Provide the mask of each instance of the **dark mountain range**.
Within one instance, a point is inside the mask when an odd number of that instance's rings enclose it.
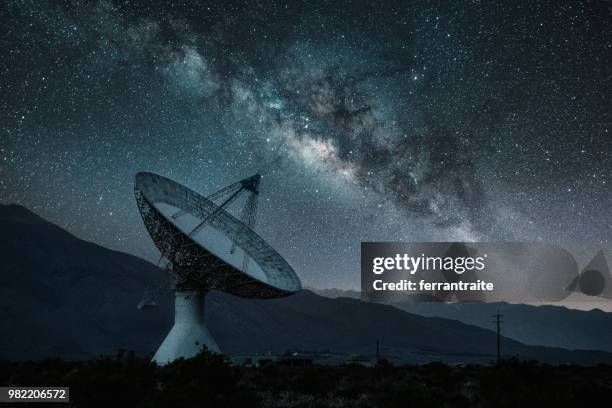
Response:
[[[586,311],[570,309],[560,306],[543,305],[537,306],[521,304],[495,303],[470,303],[454,304],[432,303],[403,303],[393,305],[405,311],[423,316],[447,318],[460,321],[467,324],[485,328],[493,328],[492,315],[498,311],[503,314],[504,323],[502,331],[505,336],[527,344],[535,344],[572,349],[602,350],[612,352],[612,313],[607,313],[597,309]]]
[[[172,323],[172,303],[169,295],[164,297],[155,311],[141,311],[135,308],[145,288],[154,286],[161,279],[163,272],[148,262],[127,254],[107,249],[79,239],[20,206],[0,206],[0,254],[2,261],[0,272],[0,359],[22,359],[55,356],[85,358],[103,354],[114,354],[118,348],[133,350],[138,354],[151,354],[161,342]],[[492,360],[495,350],[495,333],[453,320],[418,316],[387,305],[363,303],[358,300],[345,298],[331,299],[306,291],[284,299],[268,300],[247,300],[213,292],[207,299],[207,317],[211,331],[222,349],[228,354],[282,352],[288,349],[320,350],[373,355],[376,338],[381,340],[383,356],[399,361],[418,362],[436,360],[451,362],[465,361],[484,362]],[[509,339],[504,339],[504,354],[555,363],[570,362],[589,364],[601,362],[612,363],[612,354],[593,351],[570,351],[558,348],[528,346]]]
[[[502,329],[504,336],[526,344],[575,349],[598,350],[612,352],[612,313],[596,309],[588,311],[571,309],[562,306],[546,305],[537,306],[522,304],[496,303],[461,303],[453,304],[430,302],[404,302],[391,304],[399,309],[422,316],[446,318],[487,329],[493,329],[492,315],[500,311],[504,316],[504,324]],[[331,298],[345,298],[360,299],[360,292],[351,290],[345,291],[338,289],[312,289],[316,294]]]
[[[19,205],[0,206],[0,256],[3,260],[0,267],[0,310],[2,314],[0,321],[0,358],[37,358],[54,355],[73,357],[85,357],[112,352],[119,347],[132,348],[140,352],[148,352],[159,344],[160,334],[172,319],[170,303],[164,304],[156,314],[141,313],[135,306],[140,299],[146,286],[160,278],[161,271],[152,264],[136,257],[107,249],[79,239]]]
[[[346,290],[334,288],[319,289],[317,288],[307,287],[305,288],[321,296],[334,299],[342,297],[346,298],[357,299],[361,299],[361,292],[354,290]]]

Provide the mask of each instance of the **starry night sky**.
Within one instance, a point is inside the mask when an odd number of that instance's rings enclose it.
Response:
[[[359,241],[481,240],[612,241],[612,1],[512,1],[254,2],[134,1],[128,2],[6,1],[1,4],[0,75],[0,203],[20,203],[82,238],[155,261],[159,258],[140,218],[133,195],[134,173],[145,170],[165,175],[205,194],[252,174],[273,161],[263,179],[257,231],[284,255],[307,286],[357,288],[359,284]]]

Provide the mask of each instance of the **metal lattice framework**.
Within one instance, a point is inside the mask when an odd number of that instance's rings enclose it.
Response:
[[[258,174],[220,190],[212,196],[206,198],[178,183],[157,174],[143,172],[136,175],[135,190],[136,201],[146,227],[155,244],[162,254],[172,265],[172,269],[176,276],[177,289],[194,288],[207,290],[212,289],[226,292],[246,298],[271,298],[287,296],[301,289],[300,280],[287,262],[251,228],[255,221],[257,188],[260,178]],[[242,270],[233,266],[205,248],[194,239],[196,234],[205,229],[207,224],[224,234],[232,241],[232,252],[238,247],[245,253]],[[245,222],[240,221],[224,209],[244,190],[251,191],[242,215]],[[176,219],[189,213],[201,221],[189,234],[182,231],[176,226]],[[255,262],[267,277],[265,282],[247,273],[248,262]],[[157,208],[160,203],[168,204],[180,210],[170,216],[165,215]],[[230,195],[223,204],[218,205],[212,200]]]

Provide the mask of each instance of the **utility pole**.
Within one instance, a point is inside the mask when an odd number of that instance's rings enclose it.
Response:
[[[501,336],[500,334],[501,324],[504,321],[500,319],[504,316],[498,311],[495,315],[491,316],[495,318],[494,322],[492,323],[496,323],[497,331],[497,364],[501,363],[500,362],[501,356]]]

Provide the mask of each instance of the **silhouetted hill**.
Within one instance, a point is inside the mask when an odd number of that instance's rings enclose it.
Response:
[[[158,345],[160,333],[172,318],[169,301],[155,315],[140,312],[135,306],[141,297],[145,286],[160,276],[160,270],[148,262],[127,254],[106,249],[92,243],[81,240],[24,208],[16,205],[0,206],[0,256],[2,260],[0,278],[0,308],[2,315],[0,322],[0,358],[36,358],[54,355],[70,357],[86,357],[104,353],[111,353],[119,347],[130,348],[141,353],[147,353]]]
[[[0,321],[0,359],[42,358],[46,356],[89,357],[101,354],[114,354],[117,348],[124,348],[145,355],[153,352],[161,342],[172,323],[172,302],[168,294],[155,311],[138,311],[136,306],[145,288],[159,281],[162,271],[144,260],[81,240],[21,207],[0,205],[0,255],[3,259],[0,277],[0,308],[3,317]],[[485,362],[491,360],[495,350],[495,336],[493,332],[448,319],[428,318],[408,313],[387,305],[363,303],[353,299],[331,299],[318,296],[308,290],[284,299],[268,300],[249,300],[236,298],[222,293],[211,293],[207,301],[207,317],[211,331],[225,353],[283,352],[287,349],[328,350],[373,355],[376,338],[381,340],[383,357],[416,362],[432,360]],[[612,362],[612,354],[527,346],[513,340],[504,340],[505,354],[551,362]]]
[[[490,327],[491,315],[499,311],[504,314],[504,322],[503,331],[506,336],[528,344],[540,344],[571,349],[584,349],[601,350],[612,352],[612,313],[607,313],[597,309],[586,311],[569,309],[565,307],[548,305],[536,306],[520,304],[497,303],[485,304],[470,303],[449,305],[430,303],[411,304],[403,303],[396,306],[406,311],[424,316],[434,316],[453,319],[469,324],[481,327]]]
[[[383,356],[396,361],[421,362],[436,360],[448,362],[487,362],[493,359],[496,351],[494,332],[452,320],[439,318],[428,318],[404,312],[389,305],[366,303],[350,298],[328,299],[308,291],[302,292],[285,299],[255,301],[237,298],[218,293],[212,294],[208,301],[211,331],[218,338],[221,348],[230,353],[277,352],[290,348],[313,350],[336,350],[355,353],[373,355],[377,338],[381,341]],[[563,362],[594,362],[600,358],[609,362],[611,354],[600,352],[571,352],[561,349],[527,346],[510,339],[504,339],[503,347],[505,355],[556,363]]]
[[[571,349],[577,349],[600,350],[612,352],[612,314],[596,309],[589,311],[570,309],[562,306],[546,305],[537,306],[521,304],[497,303],[461,303],[455,304],[428,302],[405,302],[391,304],[410,313],[428,317],[440,317],[460,321],[467,324],[489,329],[493,329],[491,316],[499,310],[504,316],[503,335],[526,344],[541,345]],[[346,297],[359,299],[360,295],[358,291],[345,291],[338,289],[317,289],[315,293],[332,298]]]
[[[334,299],[343,297],[347,298],[356,299],[360,299],[362,294],[358,291],[352,290],[346,290],[334,288],[319,289],[315,288],[307,287],[305,288],[321,296]]]

